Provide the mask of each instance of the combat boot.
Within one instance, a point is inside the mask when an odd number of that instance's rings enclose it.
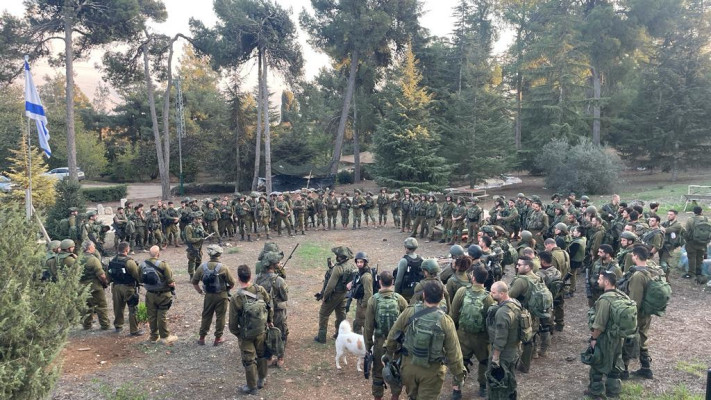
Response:
[[[203,334],[198,340],[198,345],[205,345],[205,337]]]
[[[249,242],[251,242],[252,241],[251,236],[252,235],[247,235],[248,241]]]
[[[451,399],[454,400],[461,400],[462,398],[462,391],[460,390],[453,390],[452,393]]]
[[[623,380],[628,380],[630,375],[629,373],[628,366],[627,364],[624,365],[624,369],[620,374],[620,379]]]
[[[651,369],[651,357],[645,355],[640,357],[640,361],[641,367],[639,370],[632,372],[632,375],[646,379],[653,379],[653,373]]]
[[[224,338],[220,337],[221,338],[215,338],[213,345],[216,346],[218,346],[226,341]]]
[[[487,396],[487,389],[485,384],[483,385],[480,384],[478,395],[483,398],[486,398]]]

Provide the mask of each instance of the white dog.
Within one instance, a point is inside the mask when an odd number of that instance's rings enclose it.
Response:
[[[335,360],[337,369],[341,370],[340,362],[339,362],[342,357],[344,364],[347,364],[346,354],[350,352],[358,357],[357,366],[357,371],[362,371],[362,367],[366,350],[363,336],[352,332],[350,324],[347,320],[343,320],[339,326],[339,332],[335,343],[336,345],[336,355]]]

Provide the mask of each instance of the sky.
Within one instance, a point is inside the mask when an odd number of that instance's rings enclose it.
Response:
[[[207,26],[214,26],[216,19],[212,7],[206,5],[212,3],[204,2],[205,6],[196,6],[198,2],[187,0],[164,0],[168,13],[168,18],[165,23],[153,25],[153,29],[157,32],[173,35],[179,32],[189,34],[189,21],[191,17],[200,20]],[[453,21],[451,14],[457,0],[423,0],[423,7],[424,14],[420,23],[434,35],[441,36],[446,36],[451,33]],[[101,61],[101,51],[93,51],[90,59],[77,61],[74,64],[76,83],[89,98],[93,98],[95,92],[101,80],[100,73],[94,66]],[[320,68],[329,65],[329,60],[327,56],[308,45],[305,34],[299,27],[299,35],[305,62],[305,77],[310,80],[317,74]],[[44,60],[39,60],[32,67],[36,82],[43,82],[45,76],[52,76],[58,73],[64,73],[64,68],[52,68]],[[291,9],[294,20],[298,22],[298,15],[304,7],[311,12],[310,0],[275,0],[287,9]],[[0,8],[19,16],[25,11],[21,0],[4,0]],[[245,71],[247,84],[251,83],[256,86],[256,68],[252,70],[248,68]],[[57,51],[63,50],[63,43],[55,42],[54,46]],[[177,51],[175,60],[179,59],[181,51]],[[277,79],[274,86],[279,86],[281,82]]]

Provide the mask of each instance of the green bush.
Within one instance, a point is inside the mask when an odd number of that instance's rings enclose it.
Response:
[[[136,314],[137,320],[139,323],[143,323],[148,322],[147,308],[145,302],[140,302],[137,307],[137,311]]]
[[[85,200],[81,190],[80,184],[75,181],[67,179],[63,179],[57,181],[56,190],[56,199],[55,203],[48,211],[46,219],[46,228],[50,237],[54,239],[63,239],[64,235],[60,234],[60,229],[59,224],[61,220],[68,217],[68,211],[70,207],[76,207],[80,214],[85,212]]]
[[[545,183],[548,188],[564,193],[573,192],[585,194],[606,194],[614,191],[622,165],[621,161],[617,155],[608,151],[603,147],[594,145],[587,139],[583,139],[577,144],[571,146],[565,139],[555,139],[544,146],[536,162],[536,167],[542,170],[546,174]]]
[[[235,189],[235,185],[232,183],[206,183],[202,184],[187,184],[183,185],[184,189],[184,194],[187,195],[208,194],[215,193],[234,193]],[[175,196],[179,195],[180,191],[179,186],[176,186],[171,189],[171,195]]]
[[[75,268],[64,268],[57,281],[50,283],[40,281],[37,277],[41,276],[46,253],[42,245],[37,244],[38,224],[27,222],[22,207],[14,203],[0,203],[0,219],[3,223],[3,228],[0,232],[0,252],[3,256],[3,261],[0,265],[0,275],[2,279],[2,289],[0,293],[0,398],[22,400],[47,398],[60,374],[62,362],[59,356],[66,342],[69,329],[78,322],[85,309],[86,288],[79,284],[82,270],[77,263]]]
[[[342,170],[338,172],[336,176],[336,180],[338,184],[350,184],[354,183],[354,172],[349,170]]]
[[[127,196],[127,185],[117,185],[113,186],[92,188],[83,188],[81,190],[83,197],[92,202],[108,202],[119,201]]]

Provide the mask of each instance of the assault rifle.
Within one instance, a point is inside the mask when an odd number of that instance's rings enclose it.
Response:
[[[300,243],[297,243],[285,261],[282,265],[283,268],[285,268],[285,267],[288,262],[293,256],[294,253],[298,247],[299,247]]]
[[[587,298],[591,298],[593,297],[591,284],[590,281],[590,275],[589,277],[590,271],[590,267],[589,267],[585,269],[585,278],[586,296]]]

